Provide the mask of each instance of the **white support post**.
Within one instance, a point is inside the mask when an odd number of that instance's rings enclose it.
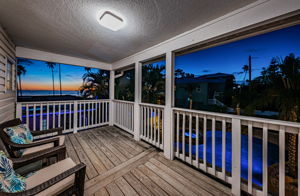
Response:
[[[232,190],[231,190],[233,195],[238,196],[242,195],[241,194],[241,180],[240,176],[241,170],[241,123],[240,119],[238,119],[234,118],[233,120],[232,118]]]
[[[77,123],[79,119],[78,118],[78,101],[74,101],[74,108],[73,115],[74,113],[73,124],[73,133],[77,133],[78,129]],[[71,116],[71,113],[70,114]]]
[[[140,112],[140,107],[139,105],[141,101],[141,92],[142,74],[142,65],[140,62],[136,62],[135,65],[135,91],[134,108],[133,116],[134,118],[134,139],[137,141],[141,140],[140,139],[140,123],[141,119]]]
[[[173,57],[173,53],[170,51],[166,53],[166,67],[165,96],[164,120],[164,156],[170,160],[174,159],[174,153],[173,146],[174,142],[173,131],[173,114],[172,110],[173,100],[173,64],[174,60]]]
[[[22,104],[20,103],[16,103],[16,118],[18,118],[22,120]]]
[[[115,71],[111,70],[110,72],[109,89],[109,97],[110,101],[109,102],[109,125],[112,126],[114,125],[114,107],[113,103],[114,97],[115,77]]]

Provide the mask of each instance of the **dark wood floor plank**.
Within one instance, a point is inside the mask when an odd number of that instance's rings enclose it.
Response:
[[[110,149],[105,146],[99,138],[95,137],[96,136],[92,133],[94,132],[88,132],[86,133],[89,138],[94,144],[96,144],[97,147],[109,158],[112,163],[116,166],[122,163],[122,162]]]
[[[134,149],[138,152],[140,153],[141,152],[145,150],[147,148],[145,148],[138,143],[138,142],[133,139],[133,137],[130,137],[122,135],[120,132],[124,132],[123,131],[115,127],[109,127],[111,128],[109,133],[117,135],[117,137],[119,137],[122,142],[125,143],[133,149]]]
[[[117,185],[113,182],[109,184],[106,186],[106,188],[110,196],[124,196],[124,195]]]
[[[197,194],[192,191],[186,187],[186,186],[182,184],[176,179],[167,174],[166,172],[159,168],[157,166],[150,162],[147,162],[145,165],[151,170],[159,176],[170,184],[174,187],[180,192],[184,195],[195,196],[197,196]]]
[[[138,194],[128,183],[123,177],[121,177],[117,179],[116,178],[115,182],[120,189],[124,194],[126,196],[138,196]]]
[[[107,138],[106,136],[102,134],[100,130],[98,131],[91,132],[95,135],[94,137],[98,138],[105,146],[111,150],[115,155],[116,156],[122,161],[120,162],[124,162],[129,159],[123,155],[114,145],[112,145],[111,139]]]
[[[86,154],[90,160],[90,162],[91,162],[98,173],[99,174],[101,174],[108,170],[107,169],[102,162],[97,156],[91,148],[87,143],[86,140],[83,139],[81,135],[83,133],[77,133],[79,134],[75,134],[75,136],[79,143],[82,147]]]
[[[155,158],[164,164],[168,166],[168,167],[184,177],[200,187],[211,193],[213,195],[222,195],[223,193],[224,192],[216,187],[224,186],[216,182],[214,184],[218,186],[212,186],[209,184],[205,182],[207,181],[198,178],[194,175],[188,172],[187,172],[174,164],[175,161],[170,161],[160,155],[157,155]],[[207,178],[209,178],[208,176]]]
[[[97,196],[109,196],[109,194],[104,186],[103,188],[102,188],[93,195]]]
[[[86,168],[86,172],[88,179],[91,179],[97,176],[98,174],[96,170],[85,153],[75,137],[73,133],[72,135],[69,135],[70,141],[71,141],[73,146],[74,146],[74,150],[76,151],[81,162],[85,163],[87,167]]]
[[[154,182],[159,186],[166,192],[170,195],[175,196],[181,196],[183,195],[179,192],[172,186],[167,182],[161,178],[151,170],[147,167],[144,165],[140,165],[138,168],[138,169],[151,179]]]
[[[169,175],[176,179],[182,184],[192,191],[198,195],[209,196],[207,195],[212,195],[212,194],[201,187],[198,186],[192,182],[176,172],[165,165],[161,162],[154,158],[151,158],[150,161],[152,163],[163,170],[164,171]]]
[[[144,196],[149,196],[153,195],[150,190],[145,187],[145,185],[144,185],[135,177],[130,173],[128,173],[123,176],[128,183],[134,188],[136,192],[138,192],[139,195]]]
[[[107,170],[111,169],[115,166],[114,165],[110,160],[98,147],[87,135],[86,133],[88,132],[88,131],[86,132],[81,134],[82,137],[90,147],[93,152],[95,153],[99,160],[101,160]]]
[[[133,155],[136,155],[140,153],[141,151],[136,148],[133,148],[130,143],[129,145],[130,140],[128,137],[126,141],[124,141],[119,133],[118,136],[114,136],[113,133],[114,131],[111,126],[109,130],[108,128],[107,131],[105,133],[115,138],[116,138],[117,141],[120,146],[122,146],[122,147]]]
[[[93,194],[94,193],[111,182],[122,176],[138,166],[145,163],[146,162],[151,158],[157,154],[157,153],[158,152],[153,149],[147,149],[149,150],[143,152],[131,159],[123,163],[108,171],[103,174],[96,177],[90,180],[85,183],[85,192],[89,195]]]
[[[123,143],[120,143],[118,138],[114,138],[110,135],[108,134],[106,130],[102,130],[100,131],[99,129],[99,133],[102,134],[102,135],[107,141],[108,142],[113,146],[122,154],[128,159],[132,158],[133,156],[134,158],[134,154],[129,151],[133,151],[132,150],[127,148],[128,147],[121,144]]]
[[[167,196],[168,194],[149,178],[145,175],[139,170],[137,169],[133,169],[131,172],[134,176],[150,190],[154,195],[161,196]]]

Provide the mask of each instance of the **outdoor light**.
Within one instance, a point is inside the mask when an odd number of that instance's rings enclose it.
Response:
[[[104,11],[101,15],[100,13],[99,22],[100,24],[106,28],[107,28],[113,31],[117,31],[121,29],[124,25],[125,24],[123,19],[115,14],[109,11]]]

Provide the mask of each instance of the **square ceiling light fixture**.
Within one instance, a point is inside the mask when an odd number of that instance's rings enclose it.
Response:
[[[104,27],[109,29],[113,31],[117,31],[124,27],[125,23],[123,19],[115,14],[109,11],[106,11],[101,14],[100,13],[99,21],[100,25],[104,26]]]

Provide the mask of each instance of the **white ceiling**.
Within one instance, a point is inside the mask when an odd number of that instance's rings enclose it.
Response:
[[[21,46],[72,56],[111,63],[133,54],[200,25],[253,2],[255,0],[0,0],[0,23],[10,36],[17,46]],[[97,14],[102,9],[108,9],[123,15],[128,24],[124,28],[116,32],[111,31],[98,24],[97,19]]]

